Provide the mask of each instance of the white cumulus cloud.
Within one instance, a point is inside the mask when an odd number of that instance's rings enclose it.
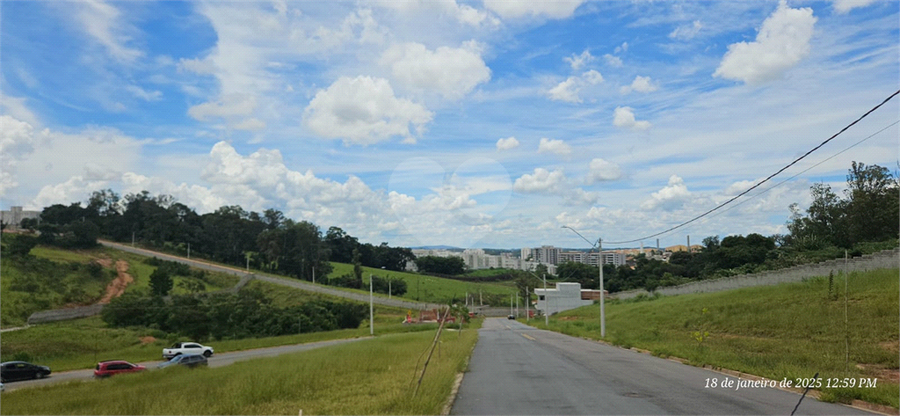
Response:
[[[509,150],[518,147],[520,143],[515,137],[510,137],[508,138],[502,138],[497,141],[496,146],[497,150]]]
[[[564,173],[560,170],[549,171],[543,168],[536,168],[533,174],[525,174],[515,180],[513,187],[513,191],[524,193],[538,193],[542,192],[549,193],[559,193],[565,185],[566,179]]]
[[[875,2],[875,0],[833,0],[833,6],[835,11],[839,14],[844,14],[855,8],[860,8],[865,7]]]
[[[553,153],[560,156],[569,156],[572,152],[571,147],[562,140],[557,139],[541,138],[539,144],[538,153]]]
[[[613,122],[614,126],[622,128],[627,128],[635,130],[645,130],[651,128],[651,123],[645,120],[637,121],[632,108],[628,107],[617,107],[614,111],[614,118]]]
[[[620,57],[609,54],[605,54],[604,57],[604,61],[605,59],[607,65],[614,67],[621,67],[623,66],[623,62],[621,58]]]
[[[528,16],[544,16],[555,19],[562,19],[570,17],[583,2],[583,0],[566,0],[544,1],[522,0],[485,0],[484,4],[486,8],[496,13],[503,18],[520,18]]]
[[[659,191],[652,194],[650,198],[642,203],[641,208],[651,210],[671,210],[679,208],[683,206],[685,202],[689,201],[693,194],[688,190],[682,178],[676,175],[672,175],[669,180],[667,185]]]
[[[477,85],[489,81],[492,72],[485,64],[480,55],[477,43],[469,42],[458,48],[440,47],[433,51],[418,43],[409,43],[391,46],[382,56],[381,63],[391,68],[393,81],[399,86],[417,92],[436,93],[446,98],[457,100],[473,90]]]
[[[34,151],[34,128],[28,123],[16,119],[10,116],[2,115],[0,121],[0,156],[0,196],[5,195],[10,189],[15,188],[18,184],[16,177],[16,167],[19,162]]]
[[[728,50],[713,76],[738,81],[753,85],[772,81],[779,78],[792,67],[796,65],[810,52],[810,41],[817,18],[813,16],[813,10],[809,8],[791,9],[783,0],[779,6],[763,23],[754,42],[742,42],[729,45]]]
[[[632,91],[640,92],[645,93],[656,91],[659,87],[654,83],[653,83],[650,77],[637,76],[630,85],[621,87],[620,91],[624,94],[626,94]]]
[[[313,133],[326,138],[341,138],[347,143],[365,145],[379,142],[394,136],[402,136],[409,142],[415,142],[415,136],[409,131],[412,124],[418,133],[422,132],[427,124],[432,120],[433,114],[423,106],[406,99],[396,97],[387,79],[359,76],[355,78],[341,77],[325,90],[318,91],[305,110],[303,118],[304,123]]]
[[[595,158],[590,162],[589,169],[589,173],[586,179],[587,184],[592,184],[597,182],[612,181],[620,178],[622,175],[620,167],[616,164],[605,160],[601,158]]]
[[[569,63],[573,71],[577,71],[595,59],[590,53],[589,50],[585,50],[579,55],[574,54],[570,57],[564,57],[563,60]]]
[[[597,70],[590,70],[585,72],[580,76],[569,76],[566,80],[561,82],[554,87],[547,91],[548,96],[551,100],[558,101],[563,101],[573,103],[581,103],[582,100],[579,94],[584,87],[595,85],[603,82],[603,77]]]
[[[580,82],[578,78],[570,76],[566,80],[561,82],[547,92],[552,101],[563,101],[573,103],[580,103],[582,99],[577,95],[580,90]]]

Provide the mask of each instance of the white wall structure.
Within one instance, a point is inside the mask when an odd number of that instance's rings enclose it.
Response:
[[[41,212],[39,211],[29,211],[23,210],[23,207],[19,206],[12,206],[9,211],[0,211],[0,221],[7,225],[7,229],[12,230],[18,230],[21,224],[21,221],[25,219],[39,219]]]
[[[592,304],[593,300],[582,300],[581,287],[580,283],[557,283],[556,288],[549,289],[537,288],[534,291],[538,298],[535,308],[545,313],[551,315],[563,311],[577,308],[583,306]]]

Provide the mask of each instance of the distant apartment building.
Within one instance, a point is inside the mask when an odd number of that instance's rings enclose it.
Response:
[[[504,253],[500,255],[490,255],[485,253],[483,249],[466,249],[461,252],[441,249],[437,250],[413,249],[412,252],[417,257],[427,256],[448,257],[458,257],[462,258],[467,268],[471,270],[475,270],[495,268],[501,268],[517,270],[534,270],[540,262],[532,261],[526,261],[521,258],[516,258],[510,253]],[[545,264],[548,268],[548,273],[556,275],[556,266],[551,264]],[[407,270],[415,270],[415,265],[411,262],[407,264]]]
[[[534,261],[535,262],[545,264],[551,264],[555,265],[560,263],[559,258],[562,249],[551,246],[542,246],[538,248],[523,248],[521,251],[522,255],[522,259]]]
[[[39,219],[41,212],[39,211],[31,211],[23,210],[23,207],[19,206],[12,206],[8,211],[6,210],[0,211],[0,222],[6,225],[6,230],[17,230],[20,228],[22,220],[27,219]]]
[[[531,257],[534,261],[546,264],[558,265],[567,262],[573,262],[597,266],[599,257],[595,251],[562,251],[562,249],[551,246],[543,246],[539,248],[525,248],[521,249],[523,258]],[[608,251],[604,251],[602,255],[603,263],[618,266],[625,265],[627,254],[620,252]]]

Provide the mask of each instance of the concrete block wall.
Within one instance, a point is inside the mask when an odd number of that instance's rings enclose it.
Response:
[[[34,313],[27,318],[27,324],[32,325],[42,323],[50,322],[83,318],[96,315],[100,313],[104,305],[100,304],[93,305],[77,307],[42,311]]]
[[[795,266],[788,268],[752,274],[741,275],[711,280],[698,281],[676,286],[659,288],[654,292],[664,295],[672,295],[723,291],[745,287],[771,285],[790,282],[798,282],[810,278],[820,276],[828,276],[832,271],[835,275],[842,271],[847,273],[900,267],[900,247],[892,250],[887,250],[869,255],[851,258],[847,260],[841,259],[830,260],[818,263]],[[620,299],[628,299],[633,298],[641,294],[650,295],[651,293],[642,289],[614,293],[609,296]]]

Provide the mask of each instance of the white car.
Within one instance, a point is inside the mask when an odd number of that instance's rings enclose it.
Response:
[[[199,354],[208,358],[213,355],[214,351],[212,347],[202,345],[195,342],[178,342],[169,348],[163,349],[162,355],[164,359],[168,360],[176,356],[184,354]]]

